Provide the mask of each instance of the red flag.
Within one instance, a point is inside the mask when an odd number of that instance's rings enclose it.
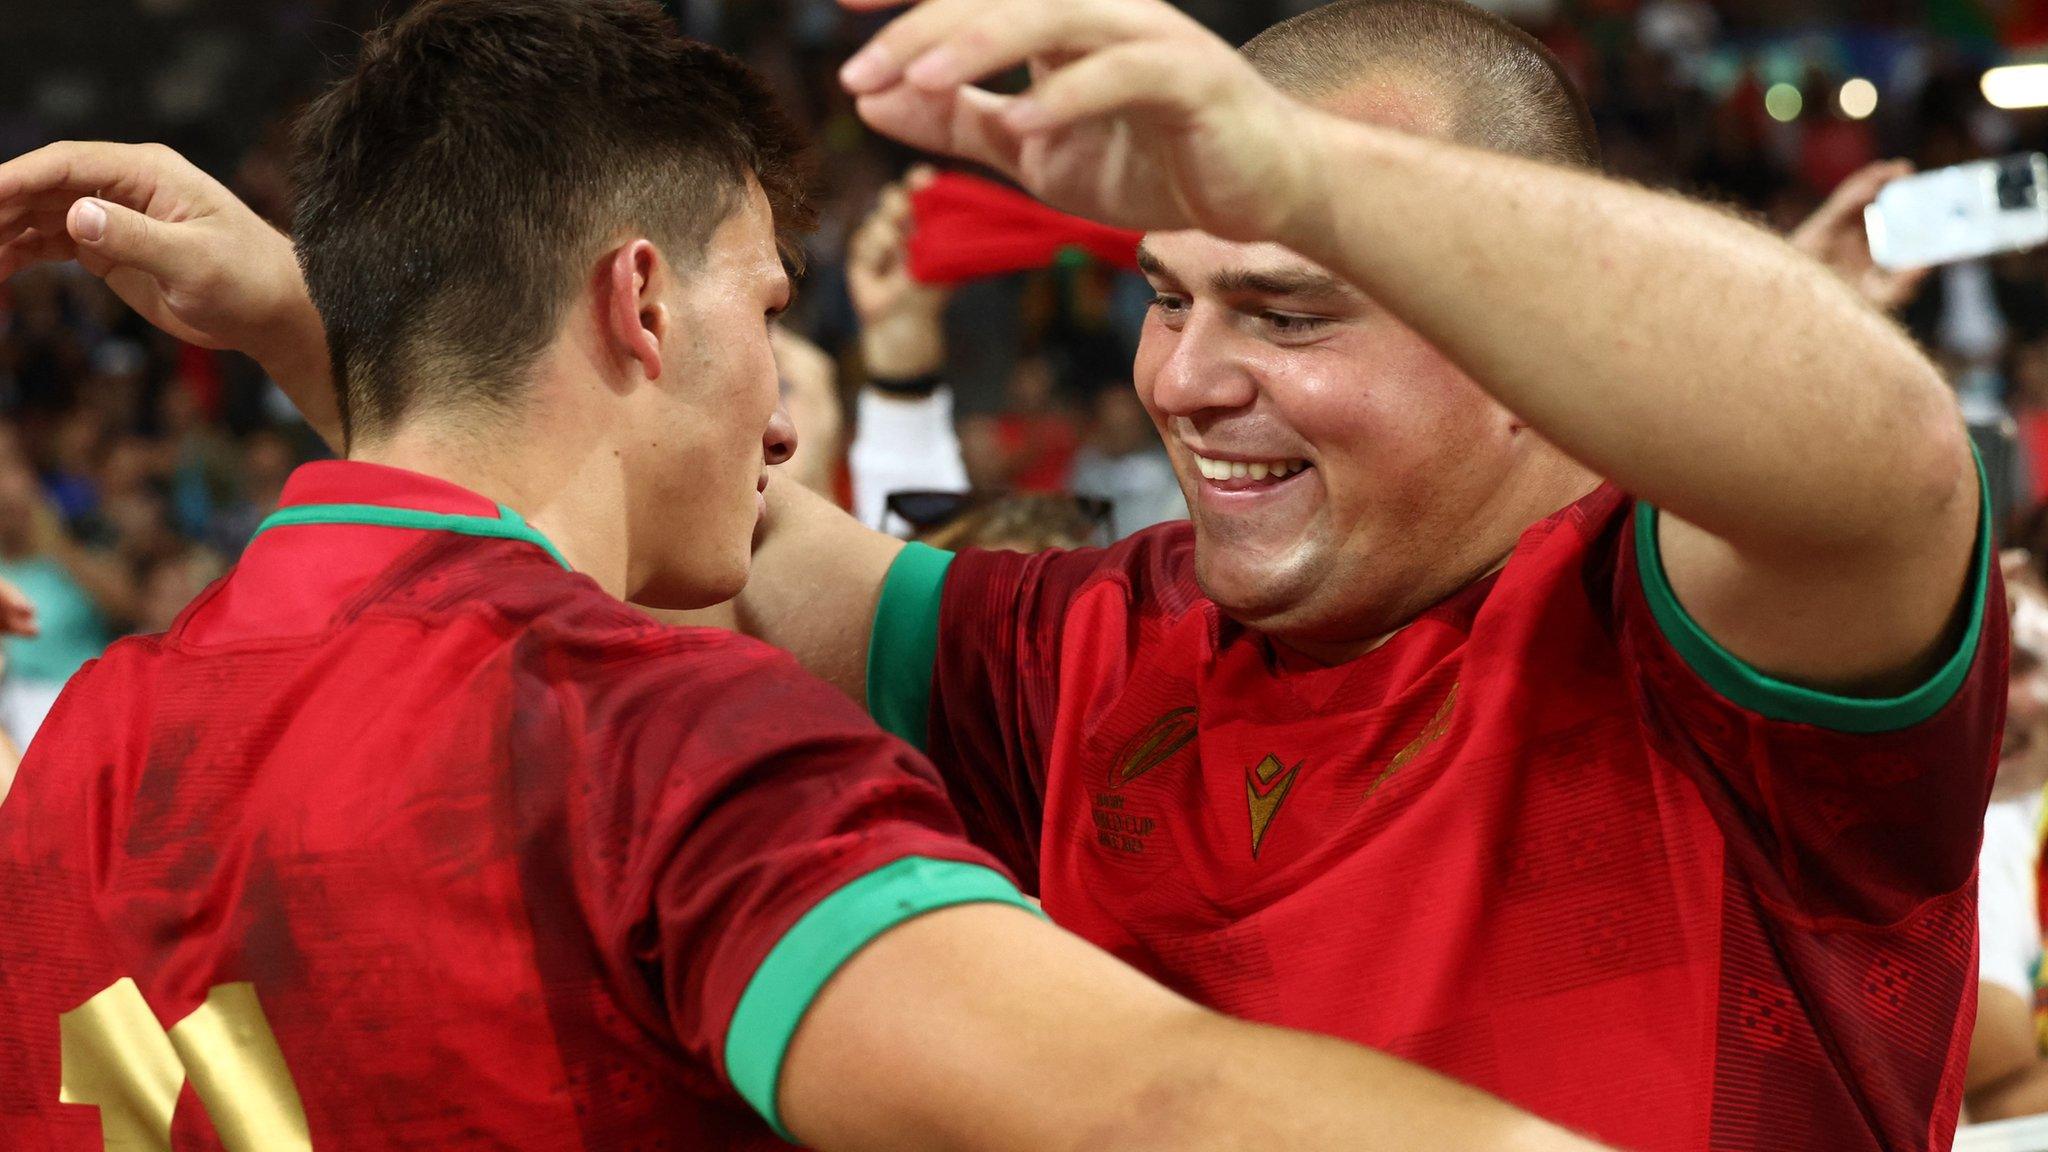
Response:
[[[956,283],[1052,266],[1064,250],[1078,248],[1104,264],[1135,270],[1140,233],[1110,227],[1059,212],[1018,191],[990,181],[956,173],[944,173],[911,196],[915,229],[908,242],[909,268],[913,277],[924,283]]]

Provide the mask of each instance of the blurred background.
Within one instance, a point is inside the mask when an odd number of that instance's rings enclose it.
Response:
[[[38,268],[0,286],[0,570],[39,602],[45,635],[9,643],[3,724],[26,738],[44,699],[84,660],[121,633],[159,630],[238,554],[295,464],[322,451],[260,370],[242,358],[185,347],[153,331],[78,268]],[[1875,158],[1902,155],[1927,168],[2048,145],[2048,113],[1992,106],[1982,81],[1988,69],[2048,56],[2047,0],[1486,0],[1554,48],[1590,96],[1615,174],[1710,197],[1789,229],[1846,176]],[[404,9],[403,0],[67,0],[58,4],[5,0],[0,19],[0,158],[64,137],[165,142],[210,170],[282,227],[289,227],[284,151],[293,112],[349,61],[361,30]],[[1071,262],[1048,272],[975,284],[951,299],[946,370],[964,470],[979,493],[1087,491],[1089,470],[1144,462],[1157,446],[1127,384],[1135,331],[1149,293],[1134,277]],[[857,323],[843,273],[849,236],[912,158],[864,132],[832,77],[871,26],[825,0],[669,0],[684,27],[755,62],[822,143],[826,208],[793,325],[841,363],[840,415],[855,419]],[[1904,315],[1949,371],[1998,476],[2000,520],[2020,519],[2048,495],[2048,261],[2029,255],[1947,270],[1933,279]],[[1300,0],[1186,0],[1185,7],[1235,41],[1311,5]],[[1157,466],[1143,473],[1168,504],[1178,496]],[[1113,517],[1112,532],[1123,532],[1167,512]]]

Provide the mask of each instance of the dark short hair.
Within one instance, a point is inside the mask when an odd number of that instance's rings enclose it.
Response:
[[[1272,27],[1244,46],[1244,54],[1267,79],[1293,96],[1311,102],[1338,95],[1359,84],[1388,74],[1417,82],[1448,100],[1451,139],[1469,145],[1569,165],[1597,168],[1601,162],[1597,136],[1588,104],[1555,56],[1532,36],[1499,17],[1460,0],[1336,0]]]
[[[734,57],[686,39],[653,0],[429,0],[367,38],[354,70],[308,109],[296,130],[294,238],[312,298],[325,324],[346,436],[383,434],[414,411],[459,407],[487,414],[513,405],[595,259],[628,228],[652,238],[681,266],[700,259],[712,234],[743,203],[749,177],[758,180],[773,206],[787,258],[794,235],[810,225],[805,157],[799,136],[759,79]]]

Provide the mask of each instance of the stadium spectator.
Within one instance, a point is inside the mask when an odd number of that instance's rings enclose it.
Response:
[[[772,335],[774,353],[782,388],[784,406],[802,444],[809,446],[784,466],[788,477],[828,499],[838,500],[839,466],[845,447],[837,363],[817,345],[779,324]]]
[[[8,674],[0,684],[0,726],[18,745],[27,746],[68,678],[109,643],[114,621],[129,619],[134,609],[134,585],[117,561],[91,551],[66,532],[60,512],[40,487],[12,432],[0,428],[0,578],[20,590],[36,608],[41,627],[36,635],[8,635],[3,642]]]
[[[1150,420],[1129,384],[1105,386],[1094,395],[1088,432],[1074,459],[1067,487],[1075,493],[1106,500],[1112,508],[1111,539],[1121,539],[1158,524],[1187,518],[1187,505],[1171,463]]]
[[[910,274],[907,245],[911,227],[910,193],[931,181],[933,170],[920,166],[881,191],[853,237],[847,253],[846,284],[858,326],[858,348],[865,377],[856,412],[856,431],[848,459],[855,515],[863,524],[884,528],[885,502],[891,493],[910,490],[965,491],[970,481],[954,423],[952,391],[942,377],[947,355],[943,318],[952,293],[944,287],[921,283]]]

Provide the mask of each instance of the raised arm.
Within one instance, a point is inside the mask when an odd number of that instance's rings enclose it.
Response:
[[[152,323],[190,344],[241,351],[257,359],[333,449],[344,447],[322,324],[308,296],[288,239],[254,214],[226,188],[172,150],[160,146],[74,142],[52,145],[0,165],[0,279],[32,264],[77,259]],[[742,627],[797,654],[805,664],[855,697],[863,699],[869,630],[883,577],[902,544],[861,524],[789,476],[769,487],[771,513],[747,593],[735,607]]]
[[[807,670],[835,685],[865,706],[867,660],[871,630],[885,579],[904,542],[864,526],[835,504],[794,484],[771,484],[768,490],[769,515],[758,538],[748,582],[736,604],[739,630],[792,653]]]
[[[261,219],[222,185],[168,147],[64,141],[0,164],[0,281],[31,264],[76,260],[149,321],[186,343],[247,353],[281,386],[316,432],[339,451],[341,427],[322,324],[307,294],[289,239]]]
[[[1663,563],[1680,599],[1713,638],[1765,672],[1819,687],[1883,693],[1905,687],[1939,661],[1959,600],[1979,518],[1978,486],[1960,419],[1940,376],[1901,333],[1842,282],[1777,238],[1717,210],[1600,177],[1340,119],[1284,98],[1223,43],[1159,1],[925,0],[888,26],[843,72],[870,124],[909,143],[993,164],[1063,208],[1147,230],[1199,229],[1231,240],[1280,242],[1351,282],[1428,339],[1535,430],[1597,472],[1661,507]],[[1026,61],[1040,74],[1029,94],[1006,98],[964,85]]]
[[[1085,1150],[1184,1152],[1319,1150],[1586,1152],[1596,1145],[1427,1071],[1338,1041],[1231,1020],[1186,1002],[1089,945],[1014,907],[976,904],[933,913],[884,934],[841,969],[811,1006],[784,1062],[779,1093],[783,1121],[806,1144],[833,1152]]]

